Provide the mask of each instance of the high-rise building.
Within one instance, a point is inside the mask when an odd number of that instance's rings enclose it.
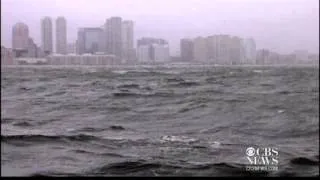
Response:
[[[127,63],[130,64],[135,64],[133,63],[137,62],[137,57],[136,50],[134,47],[132,50],[131,48],[128,52],[128,56],[129,60]]]
[[[79,28],[77,34],[76,47],[77,45],[76,49],[76,51],[77,49],[76,54],[84,54],[85,50],[85,35],[84,37],[85,33],[84,28]]]
[[[134,36],[133,31],[134,25],[133,21],[132,21],[127,20],[122,22],[122,36],[123,48],[126,49],[130,49],[134,48]]]
[[[52,21],[50,17],[44,17],[41,21],[41,47],[45,54],[48,55],[52,53],[53,51],[53,42],[52,25]]]
[[[241,38],[234,36],[229,39],[229,48],[228,46],[229,52],[229,63],[233,65],[237,65],[241,64],[242,61],[243,63],[244,52],[242,48],[243,47],[242,45]]]
[[[231,37],[228,35],[218,35],[218,62],[221,64],[230,64],[232,63],[230,57],[230,51]]]
[[[88,53],[93,54],[99,52],[104,52],[104,33],[103,29],[99,28],[81,28],[78,30],[77,47],[77,54],[84,54]]]
[[[42,48],[41,47],[37,47],[37,58],[44,58],[45,56],[45,54]]]
[[[37,46],[34,42],[32,38],[29,38],[28,45],[28,52],[27,57],[32,58],[36,58],[37,56],[37,51],[38,47]]]
[[[192,61],[193,59],[193,41],[190,39],[181,39],[180,42],[180,52],[182,61]]]
[[[134,38],[133,28],[134,24],[133,21],[123,21],[122,24],[122,44],[123,56],[122,54],[123,59],[127,62],[127,61],[131,61],[135,58],[133,57],[131,52],[132,52],[134,48],[134,42],[133,44]]]
[[[151,46],[153,54],[152,55],[152,60],[155,62],[166,62],[170,60],[169,48],[168,44],[152,44]]]
[[[122,18],[120,17],[112,17],[108,19],[107,18],[105,25],[105,33],[106,45],[106,49],[105,49],[107,53],[114,55],[119,58],[122,59]]]
[[[257,51],[256,59],[256,63],[259,65],[263,65],[268,64],[268,60],[270,55],[270,51],[266,49],[262,49]]]
[[[208,54],[209,61],[214,63],[217,64],[223,64],[221,59],[220,57],[221,53],[220,51],[221,47],[220,42],[222,41],[222,37],[219,35],[212,35],[214,36],[209,36],[207,39],[208,47],[207,45],[208,51],[207,50]]]
[[[14,63],[14,53],[13,55],[12,49],[5,48],[4,46],[1,46],[1,65],[13,65]]]
[[[101,52],[103,51],[102,46],[102,38],[103,30],[100,28],[86,28],[85,31],[85,53],[92,53],[92,54],[97,52]]]
[[[208,62],[215,62],[216,64],[216,58],[217,60],[216,54],[217,56],[216,49],[216,38],[217,40],[216,36],[210,36],[206,38],[207,48],[207,54]]]
[[[137,41],[137,52],[138,60],[141,62],[162,62],[169,61],[170,59],[169,47],[168,42],[162,39],[152,38],[142,38]]]
[[[149,54],[150,48],[150,46],[148,45],[141,45],[137,47],[137,53],[138,61],[141,62],[151,62],[151,59]]]
[[[193,48],[194,56],[194,60],[200,62],[207,62],[208,59],[207,54],[207,46],[206,39],[202,37],[198,37],[194,39],[194,44]]]
[[[56,53],[61,54],[66,54],[67,52],[67,28],[66,19],[63,17],[58,17],[56,20]]]
[[[15,49],[22,49],[26,50],[28,49],[29,35],[29,30],[27,25],[23,23],[18,23],[14,25],[12,29],[12,48]]]
[[[243,40],[243,44],[245,53],[245,60],[246,64],[256,64],[256,45],[254,39],[250,38],[248,38]]]

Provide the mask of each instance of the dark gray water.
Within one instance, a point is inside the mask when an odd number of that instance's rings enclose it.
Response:
[[[319,67],[261,67],[151,68],[128,69],[122,70],[90,67],[76,68],[28,67],[13,67],[2,69],[1,76],[1,172],[3,176],[23,175],[108,175],[171,176],[177,175],[192,176],[231,176],[248,175],[279,176],[283,175],[300,176],[319,176]],[[251,147],[276,147],[279,151],[279,171],[257,173],[246,171],[244,167],[249,163],[246,157],[246,148]]]

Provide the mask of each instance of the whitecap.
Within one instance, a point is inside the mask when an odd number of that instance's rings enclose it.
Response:
[[[213,148],[219,148],[221,145],[221,143],[217,141],[214,141],[210,143],[210,147]]]
[[[119,74],[124,74],[128,73],[128,71],[122,70],[118,70],[116,71],[112,71],[112,73]]]
[[[200,133],[204,133],[209,131],[209,129],[202,129],[201,128]]]
[[[182,72],[176,71],[158,71],[159,73],[171,75],[178,75]]]
[[[69,132],[76,130],[73,128],[67,128],[66,131]]]
[[[254,73],[263,73],[267,71],[261,70],[253,70]]]
[[[188,143],[197,141],[198,140],[194,138],[190,138],[183,136],[175,136],[165,135],[167,136],[162,136],[161,139],[162,142],[181,142]]]

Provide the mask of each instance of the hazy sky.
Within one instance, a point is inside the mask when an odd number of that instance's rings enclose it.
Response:
[[[200,35],[205,36],[222,33],[244,37],[252,37],[256,40],[257,48],[267,48],[282,53],[287,53],[297,49],[305,49],[311,52],[319,52],[319,0],[1,0],[1,43],[7,47],[11,47],[11,38],[12,26],[18,22],[25,22],[29,27],[30,35],[39,46],[40,44],[40,19],[44,16],[51,16],[54,21],[57,16],[65,16],[67,20],[68,35],[68,42],[75,42],[77,34],[77,28],[82,27],[98,27],[104,24],[105,20],[109,17],[114,16],[120,16],[124,19],[133,20],[135,23],[135,39],[145,36],[149,36],[163,38],[169,40],[172,55],[176,55],[179,51],[179,40],[184,37],[188,37],[192,38]]]

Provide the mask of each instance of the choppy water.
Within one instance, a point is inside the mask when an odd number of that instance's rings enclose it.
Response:
[[[2,69],[1,76],[1,170],[2,176],[25,175],[126,175],[153,176],[231,176],[248,175],[279,176],[283,175],[300,176],[319,176],[319,69],[314,67],[228,67],[186,68],[161,68],[117,69],[89,67],[75,68],[41,67],[12,67]],[[245,166],[249,163],[245,155],[246,147],[276,147],[279,151],[279,171],[257,173],[245,171]]]

